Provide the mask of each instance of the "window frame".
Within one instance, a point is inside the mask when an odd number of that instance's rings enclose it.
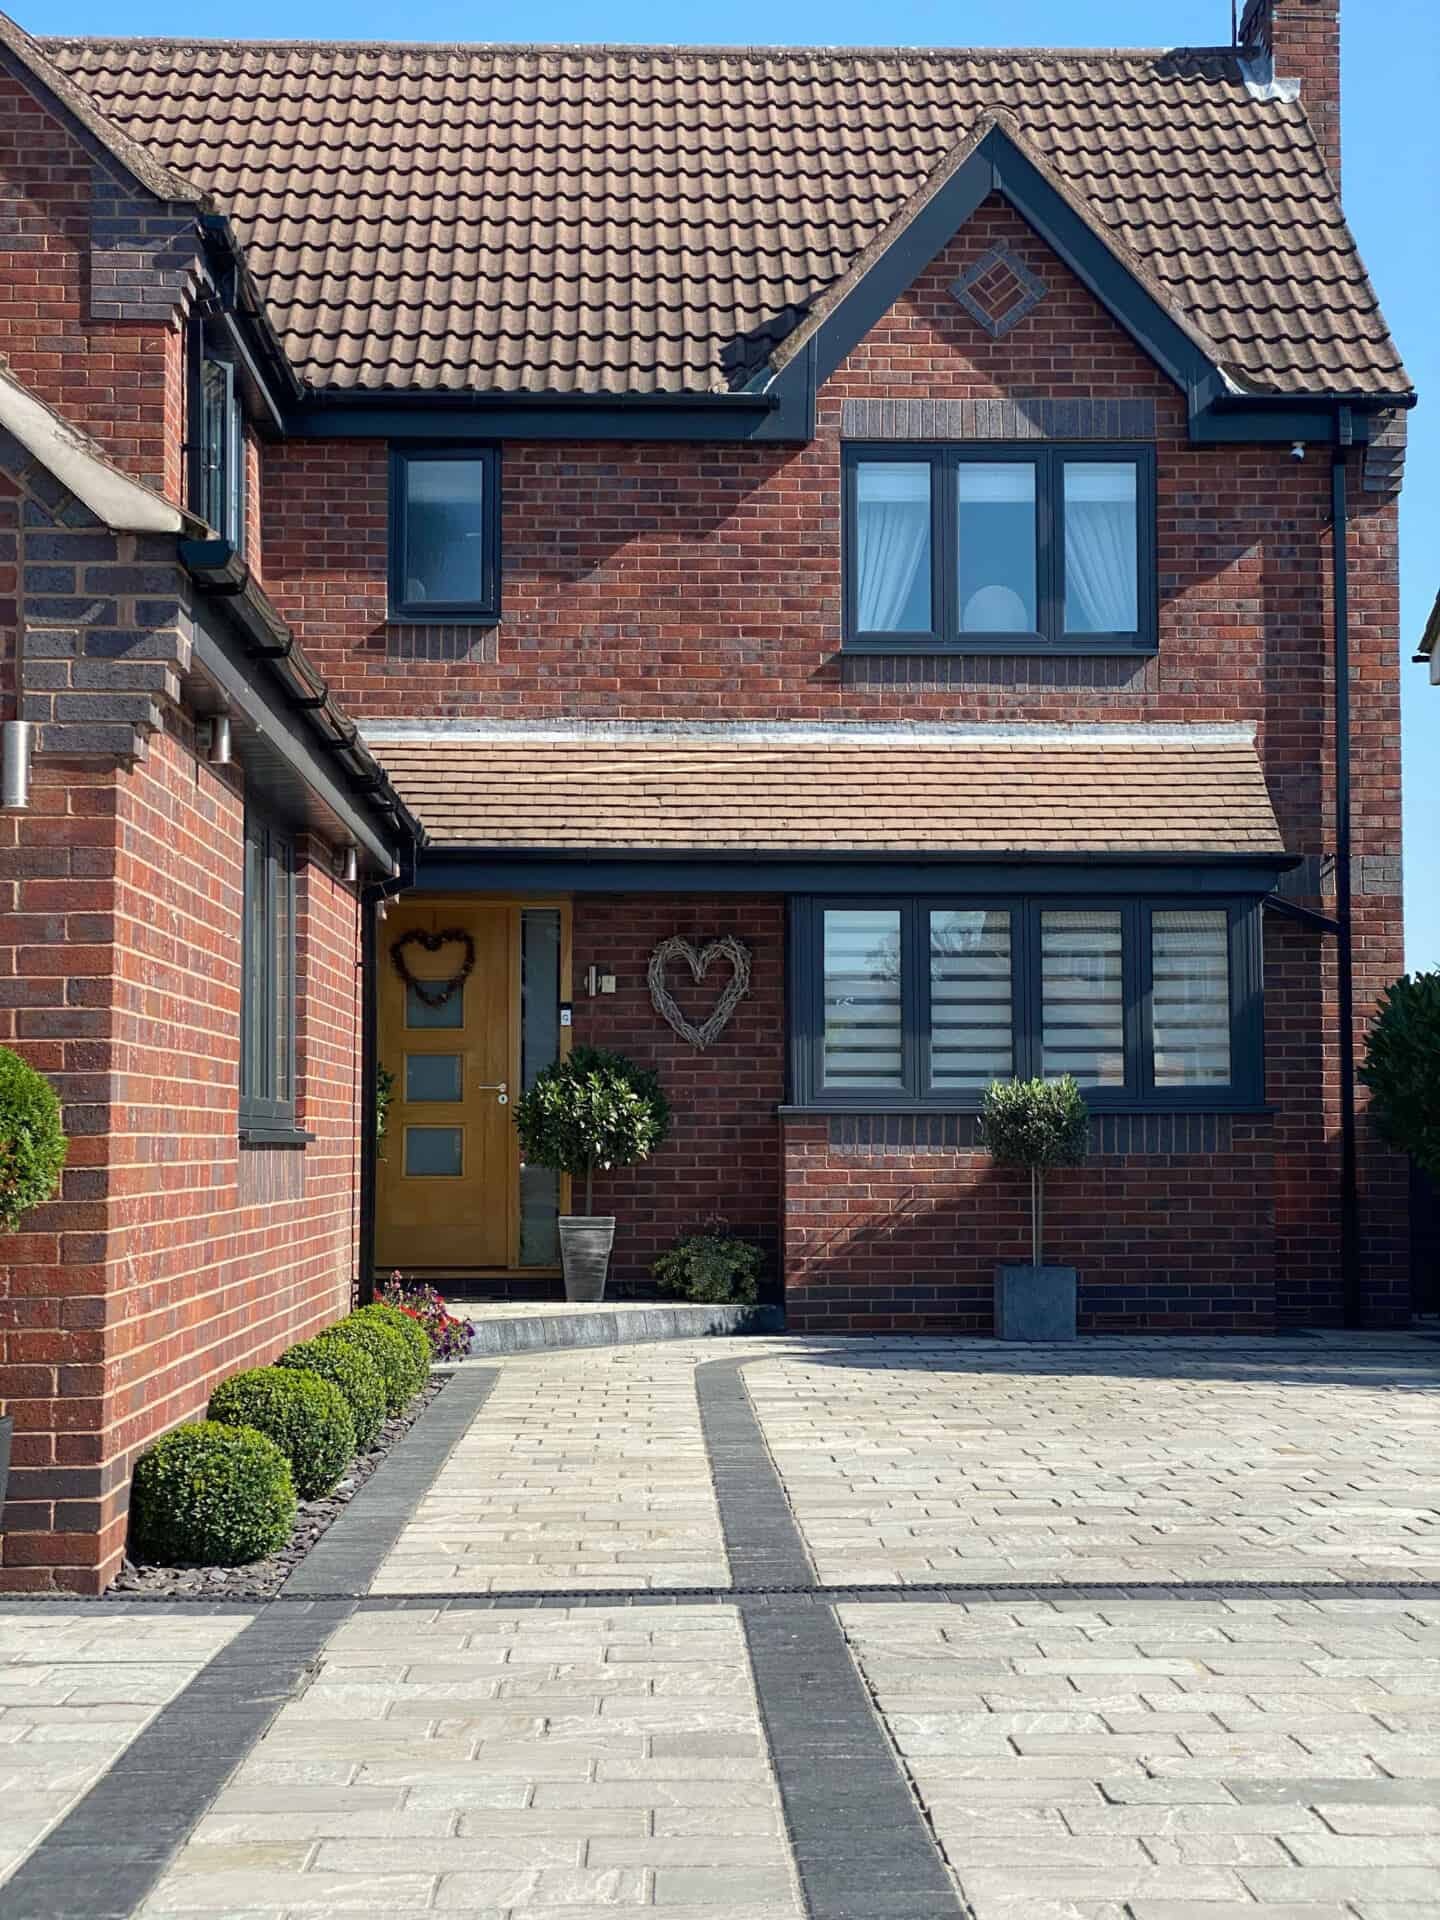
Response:
[[[243,557],[247,542],[247,453],[245,441],[245,409],[236,376],[235,360],[202,339],[196,374],[197,430],[194,437],[195,457],[194,508],[211,528]],[[212,376],[218,376],[222,389],[219,410],[219,448],[212,442],[209,387]]]
[[[1155,447],[1151,444],[1110,442],[931,442],[847,441],[842,444],[842,649],[858,653],[1034,654],[1148,656],[1158,651],[1158,580]],[[959,630],[957,474],[961,464],[1030,464],[1035,472],[1037,630],[1031,633],[966,633]],[[858,467],[871,462],[929,464],[931,473],[931,626],[929,631],[869,632],[858,628]],[[1064,467],[1068,464],[1124,463],[1136,467],[1137,629],[1132,633],[1067,633],[1064,627],[1065,579]]]
[[[294,841],[262,812],[246,806],[242,895],[242,955],[238,1117],[242,1139],[251,1142],[303,1139],[297,1125],[297,861]],[[285,907],[284,955],[277,935],[278,906]],[[276,1091],[281,1078],[287,1093]],[[258,972],[258,991],[251,990]],[[277,1075],[277,1060],[284,1070]]]
[[[1054,911],[1119,912],[1123,928],[1125,1086],[1081,1089],[1094,1112],[1257,1111],[1264,1101],[1262,928],[1259,898],[1226,894],[1108,894],[1078,890],[1032,893],[999,888],[986,893],[830,894],[791,897],[787,1009],[791,1105],[817,1111],[976,1111],[984,1089],[932,1088],[929,1075],[930,1000],[929,915],[932,911],[1010,911],[1013,1072],[1018,1079],[1039,1076],[1043,1062],[1041,914]],[[900,911],[903,1091],[828,1088],[824,1084],[824,912],[862,907]],[[1163,1086],[1154,1081],[1152,913],[1173,910],[1226,912],[1228,936],[1231,1080],[1225,1086]]]
[[[388,504],[388,621],[399,624],[497,625],[501,610],[501,466],[499,446],[470,444],[450,446],[392,444],[389,457]],[[409,465],[413,462],[461,461],[480,464],[482,471],[482,596],[474,601],[409,601],[404,592]]]

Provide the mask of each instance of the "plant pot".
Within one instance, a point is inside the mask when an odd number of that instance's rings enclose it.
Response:
[[[617,1221],[614,1216],[562,1216],[558,1220],[562,1267],[567,1301],[600,1301],[604,1296],[604,1289]]]
[[[994,1287],[994,1331],[998,1339],[1014,1341],[1073,1341],[1076,1337],[1077,1270],[1071,1267],[1003,1263],[996,1267]]]
[[[13,1428],[13,1416],[0,1417],[0,1526],[3,1526],[3,1509],[6,1500]],[[0,1533],[1,1540],[4,1533]]]

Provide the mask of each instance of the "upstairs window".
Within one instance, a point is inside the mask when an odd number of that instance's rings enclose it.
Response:
[[[201,359],[199,374],[199,430],[196,439],[196,509],[214,531],[243,554],[245,544],[246,516],[246,456],[243,406],[236,387],[234,362],[223,358],[206,356]]]
[[[850,447],[845,450],[845,641],[856,650],[1128,652],[1154,649],[1156,620],[1153,452],[1149,449],[1081,446]]]
[[[263,819],[247,809],[245,825],[239,1121],[242,1134],[254,1139],[282,1138],[295,1132],[296,976],[295,859],[293,843]]]
[[[499,616],[499,525],[498,458],[494,448],[392,452],[390,482],[390,613],[393,620],[494,622]]]

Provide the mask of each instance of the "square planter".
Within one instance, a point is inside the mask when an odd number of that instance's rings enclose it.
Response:
[[[1077,1270],[1071,1267],[1006,1263],[996,1267],[994,1289],[994,1335],[1001,1340],[1045,1342],[1072,1341],[1076,1338]]]

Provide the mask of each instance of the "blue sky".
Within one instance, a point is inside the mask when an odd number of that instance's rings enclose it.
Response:
[[[1440,687],[1430,688],[1423,669],[1408,664],[1440,582],[1440,148],[1435,121],[1440,89],[1440,10],[1433,0],[1348,0],[1343,21],[1343,125],[1345,207],[1423,403],[1411,416],[1411,439],[1402,516],[1402,628],[1399,640],[1405,707],[1407,962],[1412,968],[1440,966],[1440,837],[1433,825],[1436,767],[1440,760]],[[532,0],[522,9],[464,9],[423,0],[313,0],[306,6],[261,0],[197,13],[192,0],[47,0],[42,6],[7,0],[29,31],[184,35],[202,28],[220,36],[470,40],[497,40],[956,45],[1107,45],[1212,44],[1230,39],[1229,0],[1008,0],[1004,7],[961,0],[942,6],[895,0],[881,8],[837,0],[783,5],[733,0],[722,14],[690,14],[646,0],[613,0],[606,7],[563,0]]]

